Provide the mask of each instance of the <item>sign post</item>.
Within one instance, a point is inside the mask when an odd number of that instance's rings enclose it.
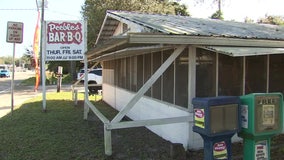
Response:
[[[11,112],[13,115],[14,103],[14,82],[15,64],[15,43],[22,43],[23,39],[23,26],[24,26],[22,22],[13,22],[9,21],[7,24],[7,29],[6,42],[11,43],[13,43],[13,50],[12,67],[12,72],[11,89]]]
[[[57,79],[57,92],[60,92],[61,88],[62,81],[63,71],[63,67],[62,66],[58,66]]]
[[[86,49],[87,38],[85,33],[86,29],[86,23],[83,21],[44,21],[43,38],[43,42],[42,63],[42,69],[45,69],[45,61],[76,61],[83,60]],[[43,93],[45,93],[45,73],[42,74],[42,79]],[[45,94],[43,94],[43,107],[46,112],[46,108],[45,101],[46,101]],[[58,87],[58,92],[60,90]],[[60,78],[62,77],[57,77]]]

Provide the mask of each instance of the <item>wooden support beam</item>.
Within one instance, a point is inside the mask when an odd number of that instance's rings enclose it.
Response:
[[[95,114],[104,124],[106,124],[110,122],[96,107],[89,101],[88,101],[86,102],[85,102],[88,106]]]
[[[138,127],[147,126],[158,125],[169,124],[176,123],[189,122],[193,119],[190,118],[190,116],[183,116],[181,117],[174,117],[168,118],[154,119],[140,120],[130,121],[116,122],[110,123],[106,125],[106,128],[110,130],[113,129],[118,129],[127,128]]]
[[[112,155],[112,145],[111,134],[111,130],[107,130],[105,126],[104,129],[104,139],[105,145],[104,143],[105,149],[105,154],[109,156]],[[107,124],[103,125],[106,126],[106,125]]]

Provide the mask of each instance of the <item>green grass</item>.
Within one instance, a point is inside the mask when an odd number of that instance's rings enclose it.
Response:
[[[97,136],[102,134],[102,128],[98,129],[98,125],[94,125],[94,123],[102,123],[98,121],[94,122],[83,120],[83,108],[82,104],[74,107],[74,103],[71,99],[71,93],[67,92],[63,92],[59,93],[47,93],[47,113],[42,112],[42,105],[41,96],[28,101],[22,105],[11,114],[6,115],[0,119],[0,160],[17,160],[21,159],[26,160],[51,160],[88,159],[105,159],[104,150],[104,143],[103,136]],[[81,94],[78,99],[83,97]],[[94,99],[93,95],[90,99]]]
[[[170,143],[142,127],[117,130],[112,130],[112,148],[113,152],[112,156],[106,156],[104,148],[104,125],[91,111],[88,117],[88,121],[83,120],[83,92],[78,95],[79,102],[76,107],[71,99],[71,92],[61,92],[59,93],[47,93],[47,112],[42,112],[42,97],[33,98],[14,110],[13,114],[8,114],[0,119],[0,160],[114,160],[137,159],[157,159],[170,160]],[[116,110],[109,106],[101,100],[101,96],[89,96],[91,101],[110,121],[117,114]]]
[[[31,77],[27,79],[26,79],[21,82],[21,85],[29,86],[30,85],[34,85],[35,83],[35,77]],[[57,82],[57,77],[51,76],[48,73],[48,76],[46,78],[46,85],[52,84],[56,84]],[[68,75],[63,75],[62,80],[62,84],[70,84],[72,83],[72,79],[70,75],[71,74],[66,74]]]
[[[91,121],[83,120],[83,93],[78,94],[79,103],[74,107],[74,103],[71,99],[71,92],[61,92],[59,93],[47,93],[47,112],[42,112],[42,99],[40,96],[27,101],[20,106],[17,106],[13,113],[0,118],[0,160],[81,160],[130,159],[162,159],[164,160],[171,159],[169,155],[169,142],[161,141],[161,138],[142,128],[132,128],[112,131],[112,144],[114,155],[109,157],[104,154],[104,141],[103,124],[96,118]],[[89,98],[104,115],[110,120],[118,113],[102,101],[100,101],[101,96],[89,96]],[[271,152],[271,159],[276,159],[283,155],[284,151],[282,143],[284,138],[283,134],[272,139],[272,144],[273,148]],[[198,152],[192,153],[189,155],[195,159],[203,154],[203,149]],[[242,155],[242,147],[235,151],[237,155]]]

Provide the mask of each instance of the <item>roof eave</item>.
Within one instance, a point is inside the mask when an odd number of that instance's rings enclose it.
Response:
[[[175,35],[153,34],[130,33],[126,36],[122,36],[114,37],[105,43],[98,45],[87,53],[88,59],[93,59],[94,57],[98,57],[105,54],[112,52],[116,47],[121,49],[125,46],[134,45],[132,46],[144,44],[145,46],[152,45],[162,44],[163,45],[181,45],[181,44],[201,46],[211,46],[234,47],[247,47],[270,48],[284,48],[284,40],[280,40],[258,39],[248,39],[240,38],[224,37],[202,36]]]
[[[129,34],[129,43],[143,43],[147,44],[151,43],[158,44],[179,44],[198,45],[215,46],[246,47],[256,47],[275,48],[283,48],[284,46],[284,40],[277,40],[263,39],[241,38],[225,37],[203,36],[178,35],[174,35],[152,34],[141,34],[131,33],[133,34]]]

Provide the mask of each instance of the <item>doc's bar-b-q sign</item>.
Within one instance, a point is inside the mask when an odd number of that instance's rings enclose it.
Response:
[[[51,21],[46,23],[46,61],[70,61],[83,60],[84,56],[85,48],[84,42],[85,43],[84,29],[85,31],[84,22],[80,21]]]

